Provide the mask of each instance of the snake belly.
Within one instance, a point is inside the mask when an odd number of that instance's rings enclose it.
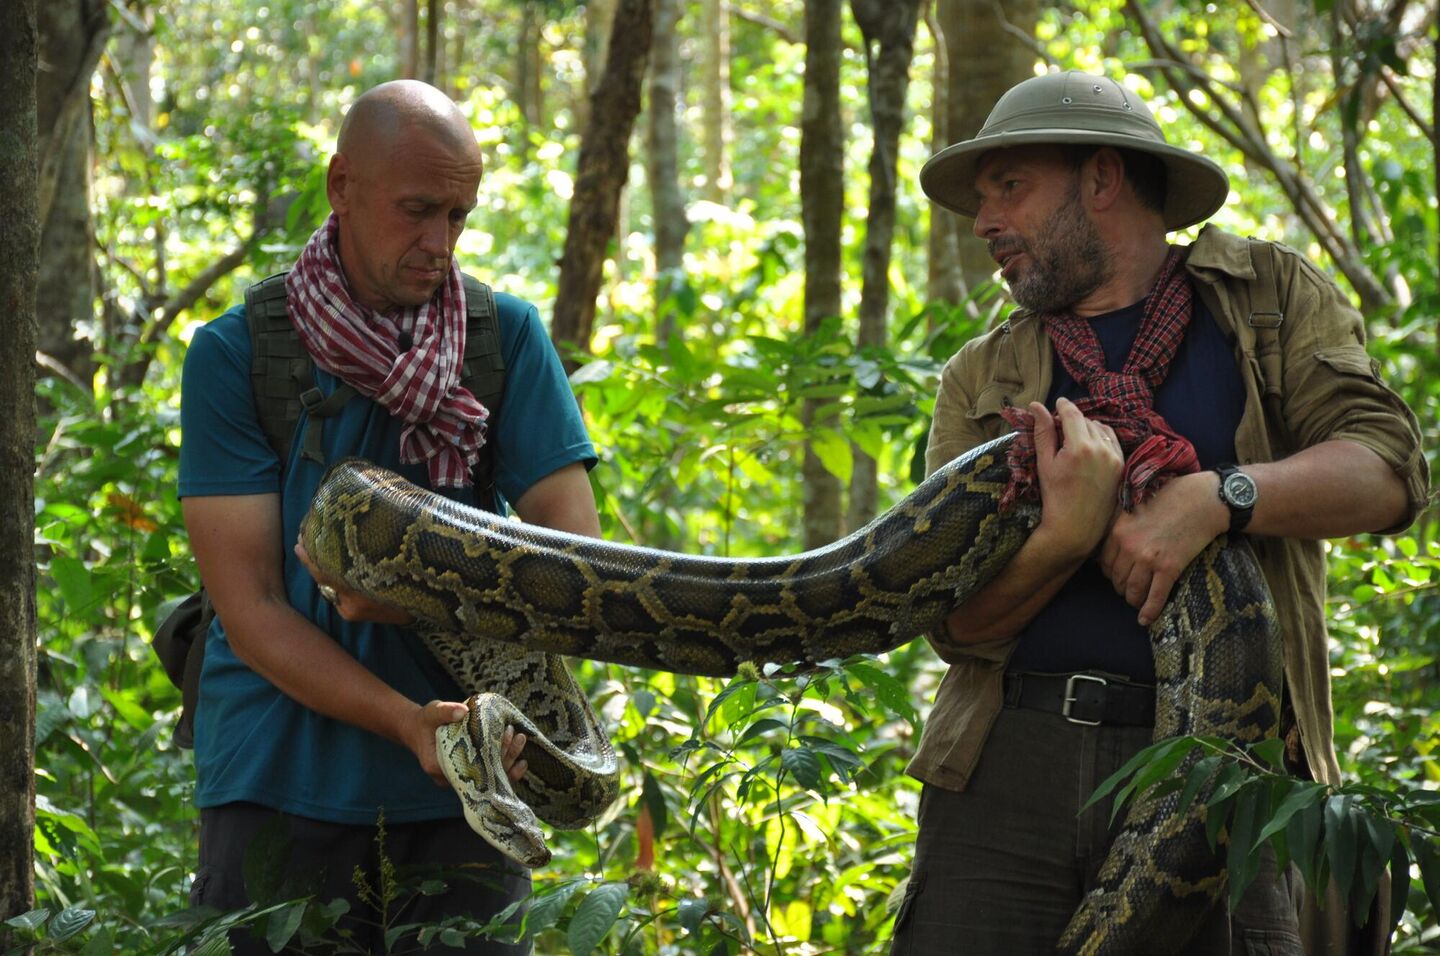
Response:
[[[1039,521],[1039,507],[1025,502],[1003,513],[998,504],[1009,480],[1009,435],[977,447],[938,470],[891,510],[839,542],[789,558],[732,559],[685,555],[606,542],[516,522],[456,503],[370,464],[350,458],[331,466],[302,525],[301,540],[318,567],[369,597],[410,611],[450,653],[440,656],[462,687],[476,687],[507,646],[517,655],[561,655],[696,675],[731,676],[740,664],[810,665],[851,655],[884,653],[940,626],[945,616],[1003,569]],[[1210,735],[1247,743],[1276,735],[1279,722],[1280,642],[1272,601],[1249,546],[1220,538],[1190,564],[1151,630],[1157,676],[1156,739],[1179,734]],[[1183,942],[1226,886],[1223,862],[1206,844],[1202,812],[1178,813],[1176,795],[1131,803],[1094,891],[1081,903],[1062,940],[1060,952],[1092,954],[1142,953]],[[578,687],[542,677],[554,665],[534,666],[508,682],[509,692],[531,702],[525,733],[539,732],[551,713],[575,716],[560,737],[580,740],[577,764],[556,763],[541,793],[522,792],[537,816],[584,822],[601,814],[614,793],[613,751],[597,785],[586,764],[609,750]],[[517,860],[537,859],[530,846],[544,835],[508,803],[514,795],[499,768],[498,740],[505,723],[488,715],[498,704],[495,692],[472,699],[469,734],[442,731],[441,756],[477,830],[494,813],[507,822],[483,835]],[[468,646],[485,661],[464,665]]]

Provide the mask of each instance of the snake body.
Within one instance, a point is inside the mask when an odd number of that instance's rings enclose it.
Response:
[[[301,539],[319,568],[373,598],[405,609],[433,629],[429,645],[462,686],[488,691],[473,699],[467,734],[457,724],[439,734],[442,761],[479,833],[529,866],[549,858],[529,810],[556,826],[581,826],[604,811],[616,794],[616,764],[603,731],[556,654],[696,675],[730,676],[742,662],[806,665],[857,654],[883,653],[929,631],[1005,566],[1039,521],[1039,508],[1025,503],[1002,513],[998,505],[1009,478],[1006,436],[972,450],[934,473],[889,512],[836,543],[794,557],[730,560],[620,545],[518,523],[452,502],[366,463],[348,459],[331,467],[302,526]],[[1152,630],[1157,677],[1156,737],[1201,733],[1250,744],[1277,731],[1281,673],[1278,628],[1268,591],[1249,547],[1220,538],[1190,564]],[[1084,899],[1066,932],[1060,951],[1093,954],[1149,952],[1160,941],[1183,941],[1225,887],[1224,865],[1206,843],[1201,812],[1179,813],[1176,794],[1131,804],[1093,892]],[[500,768],[498,741],[506,721],[531,735],[524,755],[531,766],[517,798]]]

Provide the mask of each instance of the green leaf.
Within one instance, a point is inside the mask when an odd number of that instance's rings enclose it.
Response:
[[[6,925],[29,932],[33,935],[48,921],[52,914],[51,910],[44,908],[38,908],[5,920]]]
[[[1215,774],[1223,759],[1222,755],[1212,754],[1200,759],[1189,769],[1176,811],[1182,815],[1187,813],[1193,802]]]
[[[1304,781],[1289,781],[1289,793],[1281,802],[1269,821],[1261,830],[1256,839],[1257,845],[1268,839],[1275,833],[1287,828],[1292,817],[1298,812],[1319,802],[1326,794],[1328,789],[1325,785]]]
[[[690,897],[680,900],[677,909],[677,919],[681,926],[689,933],[695,933],[711,908],[707,900]]]
[[[1394,825],[1388,820],[1382,819],[1369,812],[1357,812],[1356,817],[1360,848],[1358,856],[1359,876],[1350,898],[1351,913],[1358,929],[1368,916],[1370,905],[1378,890],[1380,877],[1389,863],[1396,840]]]
[[[664,792],[652,774],[647,770],[643,777],[641,801],[649,810],[655,838],[658,840],[664,833],[668,822],[668,809]]]
[[[807,747],[791,747],[781,752],[781,766],[793,775],[799,784],[807,789],[818,789],[821,782],[821,766],[815,753]]]
[[[587,884],[578,880],[562,884],[553,890],[532,900],[525,917],[525,930],[527,938],[532,938],[541,931],[555,925],[569,900]]]
[[[50,561],[49,572],[54,579],[67,606],[69,613],[73,615],[87,610],[93,602],[92,573],[80,559],[65,555],[55,555]]]
[[[1191,738],[1177,738],[1162,741],[1149,745],[1140,751],[1100,785],[1081,808],[1082,811],[1094,805],[1112,792],[1121,782],[1135,774],[1141,767],[1146,766],[1152,761],[1164,758],[1179,746],[1190,742]],[[1117,798],[1115,811],[1118,812],[1119,806],[1124,794]],[[1133,783],[1125,788],[1125,793],[1133,792]],[[1112,812],[1112,819],[1116,813]]]
[[[747,727],[737,742],[741,744],[745,743],[756,737],[777,729],[788,730],[789,725],[786,721],[774,718],[763,718]]]
[[[855,676],[874,693],[876,698],[890,711],[915,726],[919,719],[908,689],[902,682],[872,664],[864,662],[855,662],[846,666],[846,670]]]
[[[725,702],[736,694],[748,689],[754,689],[755,681],[737,677],[731,680],[711,702],[707,710],[702,726],[709,723],[713,716]]]
[[[270,914],[266,922],[265,939],[272,952],[280,952],[291,940],[299,928],[305,914],[307,903],[302,901],[282,908]]]
[[[1313,890],[1318,888],[1317,864],[1321,847],[1322,822],[1325,804],[1319,800],[1294,813],[1286,827],[1286,842],[1291,858],[1299,868],[1306,883]]]
[[[1390,905],[1391,923],[1387,930],[1387,940],[1399,925],[1407,907],[1411,879],[1408,853],[1405,839],[1395,839],[1389,866],[1392,881],[1391,886]]]
[[[112,956],[117,951],[113,935],[108,928],[101,928],[89,939],[81,950],[81,956]]]
[[[853,471],[853,453],[849,439],[838,430],[827,428],[819,428],[810,435],[810,446],[825,468],[843,484],[849,484]]]
[[[1348,899],[1354,882],[1357,859],[1357,836],[1354,817],[1351,808],[1353,797],[1349,794],[1334,794],[1326,801],[1324,818],[1326,851],[1334,881],[1342,899]]]
[[[1440,914],[1440,842],[1423,833],[1411,830],[1411,848],[1414,859],[1419,869],[1423,886],[1432,911]]]
[[[1249,749],[1251,754],[1258,758],[1269,767],[1278,771],[1284,771],[1285,744],[1282,739],[1275,737],[1255,743]]]
[[[1255,835],[1268,805],[1267,793],[1263,787],[1248,787],[1237,795],[1230,822],[1229,843],[1227,851],[1227,866],[1229,877],[1229,896],[1232,909],[1238,905],[1245,891],[1257,875],[1260,863],[1260,854],[1255,848]]]
[[[140,706],[124,692],[113,690],[108,687],[102,687],[101,692],[105,700],[109,702],[124,722],[132,728],[138,731],[145,731],[155,722],[150,713]]]
[[[629,886],[624,882],[602,884],[586,895],[571,920],[568,932],[568,942],[572,956],[588,956],[613,927],[628,896]]]

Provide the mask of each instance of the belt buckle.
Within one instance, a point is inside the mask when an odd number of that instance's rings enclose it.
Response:
[[[1077,699],[1075,688],[1076,681],[1088,681],[1097,683],[1103,686],[1108,686],[1108,679],[1085,673],[1078,673],[1070,676],[1066,681],[1065,696],[1062,705],[1061,714],[1068,721],[1075,724],[1090,726],[1097,726],[1101,724],[1101,720],[1086,720],[1071,716],[1072,706]]]

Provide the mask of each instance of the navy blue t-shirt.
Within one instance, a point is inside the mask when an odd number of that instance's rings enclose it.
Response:
[[[1138,609],[1126,604],[1094,559],[1086,561],[1021,633],[1019,643],[1009,663],[1010,670],[1049,673],[1101,670],[1149,683],[1155,679],[1148,630],[1137,623]],[[1203,469],[1235,462],[1234,436],[1244,410],[1244,387],[1231,345],[1197,295],[1192,319],[1166,378],[1156,390],[1155,407],[1175,431],[1192,441]],[[1145,301],[1089,319],[1100,341],[1108,370],[1119,370],[1128,355],[1143,314]],[[1057,357],[1047,404],[1051,409],[1059,397],[1075,400],[1088,396],[1088,391],[1071,377]]]

